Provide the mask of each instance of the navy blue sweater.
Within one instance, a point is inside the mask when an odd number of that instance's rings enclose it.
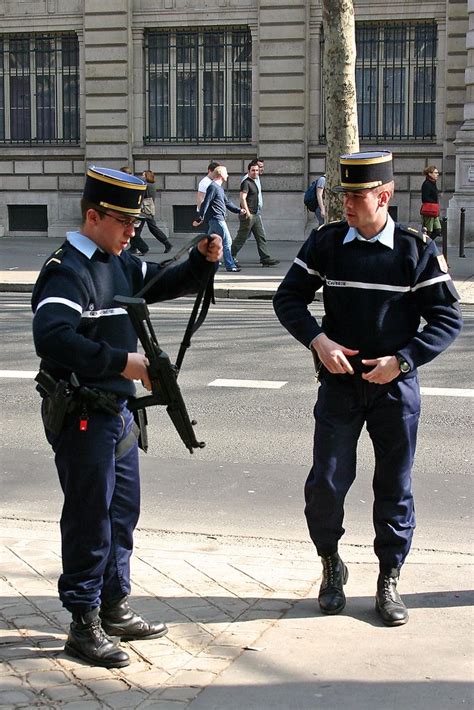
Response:
[[[45,263],[35,285],[32,298],[34,340],[37,353],[41,359],[41,366],[56,378],[69,379],[71,372],[75,372],[81,383],[115,393],[125,397],[135,394],[134,383],[120,375],[126,366],[128,353],[137,351],[137,337],[126,311],[113,303],[116,295],[133,296],[161,269],[158,264],[144,262],[124,251],[120,256],[106,254],[97,249],[90,259],[67,241]],[[144,296],[148,303],[172,299],[198,290],[200,281],[210,265],[197,249],[193,249],[187,262],[169,267],[158,282]]]
[[[220,221],[225,220],[227,209],[235,213],[240,213],[240,208],[227,198],[226,194],[223,188],[214,181],[213,181],[207,189],[205,197],[201,205],[199,212],[200,217],[206,222],[213,218],[220,220]]]
[[[456,290],[433,241],[414,229],[396,224],[393,249],[378,243],[367,243],[357,240],[342,244],[349,227],[345,221],[326,225],[311,233],[277,291],[274,300],[274,307],[281,324],[307,348],[316,336],[322,332],[340,345],[360,351],[356,358],[349,358],[357,370],[364,369],[359,364],[361,358],[374,358],[401,353],[414,369],[430,361],[446,348],[460,333],[462,322]],[[308,307],[322,286],[325,314],[320,325],[311,313]],[[422,318],[426,320],[426,325],[419,331]]]

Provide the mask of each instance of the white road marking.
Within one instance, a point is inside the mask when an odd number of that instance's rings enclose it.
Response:
[[[420,391],[422,395],[433,396],[456,397],[474,397],[474,389],[448,388],[425,387],[421,387]]]
[[[278,389],[284,386],[288,382],[280,381],[256,380],[226,379],[216,379],[208,384],[208,386],[221,387],[259,388],[266,389]]]
[[[0,370],[0,378],[5,378],[28,379],[34,379],[38,372],[38,370],[32,371],[8,370]]]
[[[289,382],[285,381],[254,380],[232,379],[223,379],[217,379],[209,383],[208,386],[221,387],[249,388],[272,389],[280,389]],[[420,387],[421,395],[430,396],[453,397],[459,397],[470,398],[474,397],[474,389],[428,387]],[[0,370],[0,378],[21,379],[34,379],[38,371],[20,370]]]

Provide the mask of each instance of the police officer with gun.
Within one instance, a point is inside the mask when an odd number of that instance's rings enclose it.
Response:
[[[137,335],[125,308],[114,301],[116,294],[131,297],[154,280],[146,294],[146,302],[153,303],[196,292],[223,255],[220,238],[203,238],[190,252],[187,261],[163,269],[162,278],[156,279],[161,265],[142,261],[126,252],[147,186],[140,178],[104,167],[89,167],[81,204],[82,224],[79,232],[68,232],[64,244],[48,258],[39,275],[32,297],[34,341],[37,353],[41,359],[38,388],[43,397],[42,413],[46,436],[55,453],[55,461],[64,497],[61,524],[63,570],[58,583],[60,600],[73,617],[65,647],[66,653],[91,664],[110,668],[127,666],[130,662],[128,654],[119,646],[119,641],[156,638],[168,633],[165,623],[149,623],[131,608],[128,598],[130,593],[130,561],[133,545],[133,532],[139,517],[140,491],[136,424],[126,402],[136,394],[133,380],[141,380],[147,389],[152,389],[146,356],[137,352]]]

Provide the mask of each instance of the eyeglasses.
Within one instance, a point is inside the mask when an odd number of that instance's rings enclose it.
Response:
[[[95,208],[95,211],[99,212],[99,213],[109,217],[121,224],[124,229],[127,229],[132,226],[135,226],[136,218],[121,219],[113,215],[108,212]]]

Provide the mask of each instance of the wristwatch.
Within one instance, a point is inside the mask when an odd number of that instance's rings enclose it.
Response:
[[[400,371],[402,374],[406,374],[410,372],[411,371],[411,367],[410,365],[401,354],[397,353],[396,352],[395,356],[398,362],[399,367]]]

